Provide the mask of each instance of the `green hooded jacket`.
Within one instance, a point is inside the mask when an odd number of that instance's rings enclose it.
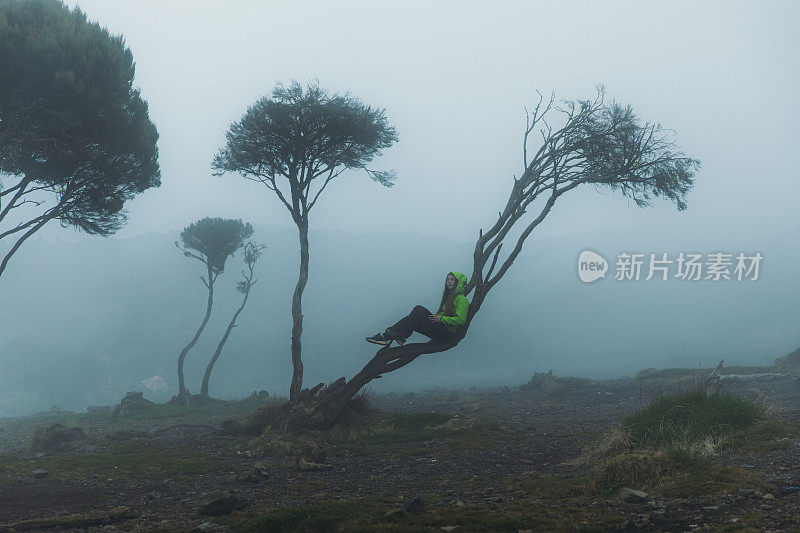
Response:
[[[464,288],[467,282],[467,277],[462,273],[453,271],[452,273],[457,280],[457,284],[455,290],[455,295],[453,303],[455,316],[445,316],[440,313],[437,313],[440,318],[440,321],[450,332],[455,333],[460,326],[466,322],[470,302],[464,294]]]

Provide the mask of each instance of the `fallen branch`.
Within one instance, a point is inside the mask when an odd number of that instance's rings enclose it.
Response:
[[[13,523],[0,524],[0,533],[37,529],[54,528],[58,527],[65,528],[82,527],[98,525],[106,525],[132,518],[132,514],[129,507],[125,506],[121,506],[105,511],[94,511],[87,514],[76,514],[65,516],[57,516],[25,520]]]

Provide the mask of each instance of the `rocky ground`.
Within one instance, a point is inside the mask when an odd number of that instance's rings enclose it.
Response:
[[[642,406],[655,394],[672,387],[659,379],[624,379],[607,381],[560,379],[539,375],[528,384],[517,388],[434,390],[421,393],[370,395],[372,406],[379,410],[361,430],[358,426],[332,434],[285,436],[275,432],[259,439],[221,435],[222,420],[249,412],[262,400],[183,410],[174,406],[113,418],[107,411],[88,414],[53,413],[32,417],[0,420],[0,532],[23,529],[213,531],[376,530],[395,531],[656,530],[800,530],[800,437],[769,451],[721,453],[714,463],[745,473],[713,488],[640,492],[635,490],[605,494],[586,489],[585,476],[592,466],[585,453],[624,415]],[[779,418],[800,424],[800,403],[797,378],[784,374],[725,379],[725,389],[763,399]],[[42,429],[56,423],[75,433],[75,438],[52,449],[41,443]],[[298,464],[297,451],[307,441],[325,450],[318,469]]]

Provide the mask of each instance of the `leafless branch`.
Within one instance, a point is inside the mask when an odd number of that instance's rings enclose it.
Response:
[[[337,171],[336,172],[334,168],[330,168],[329,173],[325,180],[320,188],[314,196],[312,200],[308,205],[307,210],[310,210],[315,204],[320,195],[329,182],[343,172],[344,168]]]

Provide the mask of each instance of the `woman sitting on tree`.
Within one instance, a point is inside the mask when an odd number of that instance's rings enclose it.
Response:
[[[379,333],[366,339],[369,343],[384,345],[390,345],[393,340],[399,345],[403,345],[408,337],[415,331],[420,333],[437,342],[444,343],[451,339],[460,326],[466,322],[470,302],[464,294],[464,288],[467,282],[466,276],[459,272],[450,272],[447,276],[440,305],[437,314],[433,314],[426,308],[418,305],[408,314],[391,327],[387,328],[383,334]]]

